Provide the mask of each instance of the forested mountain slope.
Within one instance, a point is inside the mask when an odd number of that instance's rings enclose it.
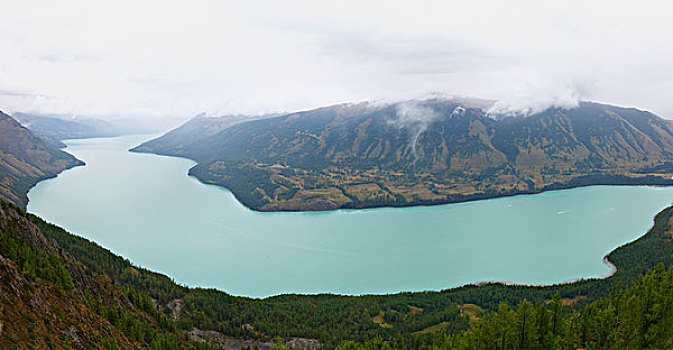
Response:
[[[353,342],[344,343],[339,346],[339,350],[390,349],[471,349],[475,350],[498,349],[525,349],[530,350],[559,349],[670,349],[673,345],[673,333],[670,328],[673,317],[673,269],[660,267],[649,272],[626,290],[619,291],[579,309],[569,309],[566,302],[557,294],[549,301],[533,303],[525,299],[512,308],[506,303],[500,303],[497,311],[482,315],[472,323],[472,328],[461,334],[439,334],[415,344],[408,344],[401,340],[390,340],[376,339],[360,344]]]
[[[316,210],[444,203],[591,184],[670,184],[673,155],[673,123],[648,112],[588,102],[571,109],[553,108],[534,115],[493,118],[483,108],[459,101],[434,99],[382,105],[365,103],[340,105],[238,124],[213,134],[194,129],[180,128],[172,132],[175,137],[152,140],[133,150],[192,158],[200,163],[189,171],[202,181],[228,187],[245,205],[258,210]]]
[[[56,175],[65,169],[84,164],[71,155],[47,143],[22,126],[10,116],[0,112],[0,198],[4,198],[24,208],[27,203],[27,194],[30,188],[40,181]]]
[[[177,332],[171,320],[154,308],[149,297],[131,288],[115,286],[106,275],[95,272],[83,265],[51,239],[47,238],[25,213],[9,202],[0,199],[0,349],[112,349],[116,348],[133,349],[140,347],[158,349],[189,348],[200,344],[193,345]]]

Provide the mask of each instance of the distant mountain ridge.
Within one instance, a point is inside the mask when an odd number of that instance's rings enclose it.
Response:
[[[14,203],[23,208],[28,204],[27,194],[30,188],[44,179],[55,176],[63,170],[85,164],[68,153],[58,149],[54,144],[49,144],[42,138],[35,135],[29,130],[22,126],[18,122],[8,115],[0,112],[0,196]]]
[[[212,136],[227,128],[237,124],[249,121],[269,118],[277,116],[277,114],[271,114],[254,116],[240,115],[210,116],[204,113],[201,113],[190,119],[177,128],[171,130],[159,138],[145,142],[142,146],[136,148],[135,151],[142,151],[143,147],[149,150],[156,150],[159,152],[174,152],[180,149],[184,146],[197,142],[202,138]]]
[[[139,126],[111,122],[99,119],[90,118],[76,119],[68,119],[61,116],[30,114],[17,112],[11,115],[23,125],[29,129],[41,135],[58,140],[85,138],[108,137],[118,136],[147,131]]]
[[[452,100],[431,99],[387,104],[344,104],[233,125],[215,132],[181,127],[162,137],[145,143],[133,150],[192,158],[199,163],[189,172],[204,182],[228,187],[245,205],[258,210],[320,210],[445,203],[592,184],[669,184],[673,167],[673,123],[646,111],[583,101],[574,109],[552,108],[532,115],[491,118],[483,107]]]

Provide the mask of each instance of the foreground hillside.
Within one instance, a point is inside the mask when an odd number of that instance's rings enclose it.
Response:
[[[44,179],[55,176],[63,170],[84,164],[71,155],[45,142],[45,140],[35,135],[30,131],[22,126],[10,116],[0,112],[0,197],[15,203],[24,208],[27,204],[27,194],[30,188]]]
[[[179,334],[170,319],[156,310],[149,297],[127,287],[115,286],[106,275],[93,271],[63,249],[54,241],[44,236],[43,232],[18,207],[1,200],[0,211],[0,349],[97,349],[132,348],[173,349],[194,347],[184,336]]]
[[[641,279],[625,290],[613,293],[607,297],[592,303],[581,309],[570,310],[564,305],[568,304],[557,294],[549,301],[533,303],[525,299],[513,308],[506,303],[500,304],[497,311],[474,320],[472,329],[457,335],[441,334],[428,338],[413,347],[400,340],[385,340],[378,339],[361,344],[350,342],[342,344],[337,349],[363,350],[368,349],[398,349],[415,348],[431,350],[436,349],[525,349],[530,350],[541,349],[670,349],[673,345],[673,333],[670,328],[673,317],[673,269],[660,267],[650,271]]]
[[[497,118],[487,115],[482,106],[458,101],[436,99],[384,105],[360,104],[340,105],[217,128],[201,128],[190,122],[162,137],[145,143],[133,150],[191,158],[199,163],[189,172],[202,181],[227,187],[246,205],[257,210],[321,210],[445,203],[593,184],[670,184],[673,171],[673,124],[648,112],[638,110],[586,102],[573,109],[554,108],[534,115]]]

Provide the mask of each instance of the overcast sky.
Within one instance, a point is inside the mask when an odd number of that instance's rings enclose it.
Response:
[[[433,93],[479,97],[500,100],[502,108],[541,108],[550,104],[570,105],[578,98],[643,108],[673,119],[673,22],[666,2],[630,1],[469,1],[267,1],[122,1],[48,1],[2,0],[0,16],[0,110],[32,112],[170,118],[186,118],[203,111],[214,114],[290,111],[349,101],[376,100],[390,101],[424,96]]]

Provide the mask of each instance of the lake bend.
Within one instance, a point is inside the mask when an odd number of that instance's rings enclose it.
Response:
[[[603,262],[603,257],[617,247],[641,236],[651,227],[655,214],[673,202],[673,187],[621,186],[595,186],[446,205],[323,212],[255,212],[241,205],[227,189],[202,183],[186,174],[194,162],[188,159],[127,152],[133,147],[150,138],[147,134],[112,138],[68,140],[66,151],[86,162],[86,166],[70,169],[51,179],[40,182],[30,191],[28,211],[71,232],[96,242],[140,266],[166,274],[179,283],[195,287],[213,287],[234,295],[260,297],[288,293],[384,294],[405,291],[439,290],[482,281],[499,281],[526,284],[552,284],[576,279],[606,276],[612,269]]]

